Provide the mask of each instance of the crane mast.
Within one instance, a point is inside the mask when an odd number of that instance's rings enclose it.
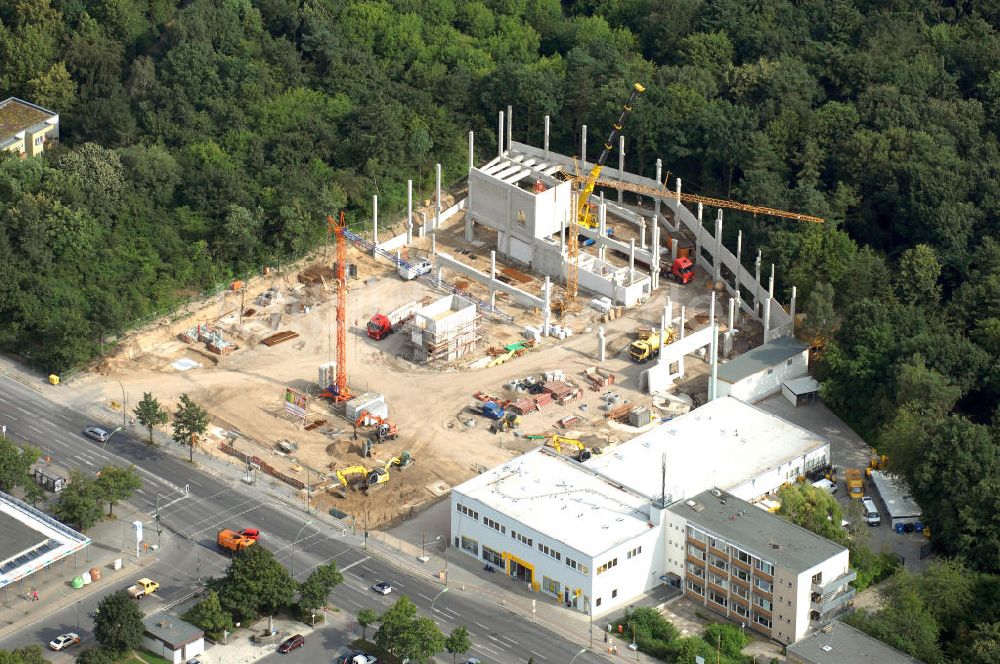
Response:
[[[337,354],[335,391],[333,396],[336,402],[346,401],[352,398],[347,379],[346,364],[347,326],[346,322],[347,292],[346,272],[347,250],[345,235],[346,224],[344,212],[340,211],[339,218],[335,226],[337,267],[336,272],[337,288],[336,337]],[[328,223],[333,221],[328,216]]]
[[[645,87],[639,83],[634,83],[631,93],[623,106],[618,120],[612,124],[612,130],[608,138],[605,142],[601,153],[590,173],[577,195],[577,206],[575,218],[570,224],[568,229],[569,265],[566,290],[569,298],[575,298],[578,292],[579,262],[579,244],[577,226],[581,225],[591,228],[596,224],[590,219],[588,200],[593,192],[603,167],[614,146],[616,140],[620,134],[625,121],[631,112],[634,103],[639,94],[645,92]]]

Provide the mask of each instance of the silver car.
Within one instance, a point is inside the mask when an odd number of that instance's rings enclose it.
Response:
[[[89,437],[100,442],[106,442],[111,434],[105,428],[93,426],[84,429],[84,434]]]

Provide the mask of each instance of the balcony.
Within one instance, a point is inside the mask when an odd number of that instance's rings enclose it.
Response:
[[[856,571],[850,570],[849,572],[838,577],[823,584],[811,584],[811,591],[816,594],[825,595],[836,589],[849,583],[855,580],[857,576]]]
[[[810,606],[811,611],[818,613],[821,621],[827,618],[833,613],[843,609],[848,601],[854,598],[856,591],[852,588],[844,592],[832,597],[826,595],[822,595],[811,601]]]

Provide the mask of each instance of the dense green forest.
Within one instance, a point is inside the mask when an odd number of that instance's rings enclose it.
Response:
[[[974,573],[1000,574],[1000,243],[997,230],[1000,172],[1000,6],[994,2],[913,0],[372,0],[0,0],[0,96],[15,95],[54,109],[61,114],[63,144],[40,159],[0,158],[0,348],[27,356],[58,372],[93,358],[101,340],[149,314],[260,265],[299,256],[323,239],[325,214],[345,206],[360,221],[376,191],[385,210],[401,210],[407,177],[427,193],[434,163],[443,163],[446,183],[462,178],[466,130],[476,130],[480,147],[496,145],[495,112],[513,104],[516,136],[540,140],[543,114],[553,115],[553,147],[573,154],[578,126],[605,127],[633,80],[649,88],[626,128],[630,168],[649,174],[657,157],[693,191],[824,216],[828,223],[813,225],[729,214],[726,233],[742,228],[749,243],[777,265],[782,298],[796,284],[807,316],[805,334],[826,344],[816,366],[827,402],[882,452],[909,481],[932,526],[936,550],[965,560]],[[970,618],[986,636],[1000,632],[996,608]]]

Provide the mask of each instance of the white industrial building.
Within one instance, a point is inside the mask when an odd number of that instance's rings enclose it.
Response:
[[[0,491],[0,529],[4,534],[0,550],[0,587],[5,589],[16,582],[21,590],[25,581],[38,571],[48,568],[87,547],[91,543],[91,539],[79,533],[24,502]]]
[[[747,500],[762,496],[795,479],[809,468],[829,462],[829,443],[822,438],[734,398],[717,399],[582,464],[542,447],[487,471],[452,490],[451,529],[452,545],[582,612],[602,614],[630,603],[635,597],[661,584],[668,573],[668,536],[664,506],[718,485]]]
[[[720,396],[730,395],[748,402],[758,401],[781,391],[784,382],[806,376],[808,371],[808,345],[790,336],[776,338],[766,344],[750,350],[718,367],[716,394]]]

